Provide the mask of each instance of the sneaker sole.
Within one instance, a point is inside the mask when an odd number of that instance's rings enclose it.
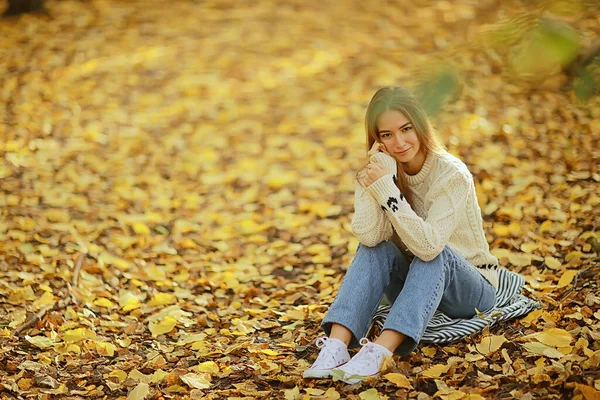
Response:
[[[342,376],[343,376],[340,380],[347,384],[353,385],[362,382],[364,379],[372,377],[379,377],[379,373],[374,374],[370,375],[362,376],[359,378],[349,378],[349,377],[353,375],[350,375],[343,371],[338,369],[337,371],[338,371],[342,372]],[[346,377],[347,375],[348,377],[347,379]]]
[[[303,378],[327,378],[331,377],[331,370],[314,370],[316,369],[310,370],[310,369],[303,372]]]
[[[328,378],[332,376],[331,374],[331,370],[338,368],[347,362],[350,360],[348,360],[330,369],[309,369],[304,371],[303,374],[303,378]]]

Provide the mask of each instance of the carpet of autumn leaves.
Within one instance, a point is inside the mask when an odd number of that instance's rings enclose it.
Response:
[[[363,399],[404,398],[479,399],[483,398],[598,399],[600,387],[599,204],[600,98],[581,103],[562,84],[560,71],[534,83],[510,78],[505,55],[483,47],[476,39],[486,26],[523,10],[520,1],[312,1],[47,1],[47,12],[0,19],[0,397],[11,399],[24,398]],[[358,245],[349,228],[353,207],[353,178],[366,152],[362,121],[368,100],[380,85],[411,85],[431,69],[451,65],[460,73],[461,89],[433,120],[450,152],[464,159],[474,175],[490,247],[504,266],[527,277],[526,294],[540,301],[543,309],[449,345],[421,345],[412,355],[396,359],[381,379],[353,386],[329,380],[303,381],[300,374],[316,357],[315,339],[322,334],[318,324],[330,304]],[[587,39],[600,36],[599,15],[582,6],[565,16]]]

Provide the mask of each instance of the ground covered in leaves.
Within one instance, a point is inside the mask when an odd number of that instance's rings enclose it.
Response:
[[[482,28],[520,10],[521,4],[513,1],[323,2],[302,0],[285,2],[49,1],[47,13],[0,19],[0,207],[0,395],[4,398],[178,398],[395,399],[566,398],[597,399],[600,386],[600,299],[598,295],[600,102],[596,96],[584,105],[562,87],[560,73],[536,84],[513,80],[507,72],[507,55],[484,48],[477,40]],[[353,209],[353,179],[365,153],[362,121],[368,100],[380,85],[410,85],[430,68],[452,63],[460,73],[461,89],[434,120],[448,150],[462,158],[474,174],[490,246],[505,267],[527,276],[527,295],[539,300],[543,309],[451,345],[421,345],[412,355],[397,359],[382,379],[354,386],[328,380],[303,381],[300,374],[316,357],[315,339],[322,334],[319,325],[358,246],[348,227]],[[599,36],[600,20],[583,7],[565,17],[587,38]]]

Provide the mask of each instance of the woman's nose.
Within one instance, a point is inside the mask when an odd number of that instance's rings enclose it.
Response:
[[[396,135],[394,141],[397,148],[403,148],[404,146],[404,142],[401,138],[400,135]]]

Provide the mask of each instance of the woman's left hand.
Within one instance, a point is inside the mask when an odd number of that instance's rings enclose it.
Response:
[[[367,187],[380,178],[385,175],[391,173],[387,169],[382,163],[377,160],[373,160],[367,164],[365,177],[363,179],[363,184]]]

